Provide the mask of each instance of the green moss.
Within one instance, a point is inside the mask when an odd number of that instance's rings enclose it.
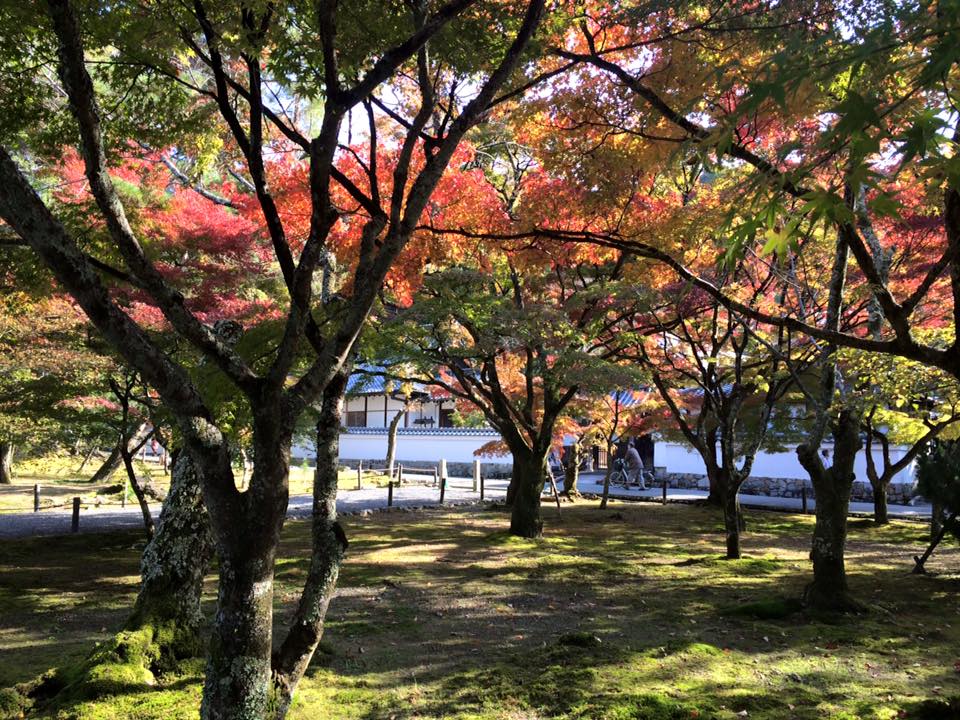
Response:
[[[558,639],[558,644],[563,645],[577,647],[593,647],[601,643],[600,638],[593,634],[588,632],[578,632],[561,635]]]
[[[725,610],[726,614],[769,620],[777,620],[784,619],[802,610],[802,604],[798,598],[780,597],[759,600],[730,607]]]
[[[28,700],[15,689],[11,688],[0,689],[0,717],[4,720],[22,717],[22,712],[28,704]]]
[[[715,508],[618,504],[619,522],[586,501],[564,507],[561,519],[545,508],[547,537],[536,541],[510,539],[505,515],[468,509],[344,518],[352,542],[322,645],[299,688],[289,720],[368,720],[372,718],[475,720],[602,720],[700,718],[735,720],[744,709],[750,718],[812,720],[825,717],[893,720],[901,709],[910,717],[949,717],[950,703],[932,694],[935,686],[948,688],[960,638],[960,624],[952,621],[960,569],[960,550],[950,545],[936,556],[941,575],[910,577],[901,540],[920,526],[901,523],[890,532],[863,527],[848,548],[847,564],[852,595],[886,610],[828,625],[804,613],[788,618],[810,575],[807,541],[813,518],[770,513],[751,513],[742,562],[721,561],[724,537]],[[172,627],[126,638],[122,653],[111,630],[124,622],[137,587],[138,533],[7,542],[0,549],[0,599],[5,600],[0,637],[0,675],[9,685],[34,676],[54,663],[80,666],[90,654],[90,639],[100,639],[97,668],[72,678],[74,697],[38,717],[85,720],[177,720],[197,717],[205,660],[178,660],[153,648],[178,643]],[[310,553],[310,524],[302,521],[285,527],[275,604],[278,639],[297,601]],[[216,584],[211,575],[204,608],[211,613]],[[99,682],[102,695],[80,699],[81,691]]]

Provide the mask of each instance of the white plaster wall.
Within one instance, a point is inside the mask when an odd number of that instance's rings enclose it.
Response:
[[[387,398],[387,412],[386,423],[384,416],[384,395],[371,395],[347,398],[345,411],[360,411],[364,410],[366,400],[367,416],[367,427],[381,428],[388,426],[395,413],[403,408],[403,401],[393,398]],[[400,427],[418,428],[423,426],[413,422],[422,418],[433,418],[435,428],[439,425],[439,407],[453,408],[453,401],[430,401],[416,402],[411,405],[408,411],[408,420],[406,424],[402,421]]]
[[[495,435],[446,435],[441,433],[431,434],[406,434],[398,433],[396,457],[397,462],[415,461],[438,462],[441,458],[451,462],[472,463],[474,459],[478,459],[474,452],[484,445],[496,439]],[[385,459],[387,447],[387,432],[374,434],[366,433],[340,433],[340,458],[351,459]],[[305,458],[309,461],[315,457],[315,448],[309,444],[300,444],[293,449],[292,454],[294,458]],[[511,463],[510,456],[480,456],[479,460],[487,462]]]
[[[485,444],[496,438],[492,436],[446,436],[441,434],[429,435],[408,435],[398,433],[396,456],[397,462],[412,461],[438,461],[442,458],[450,462],[461,462],[470,463],[477,457],[473,453]],[[340,435],[340,457],[358,459],[386,457],[387,441],[387,434],[352,434],[346,433]],[[509,458],[503,458],[501,462],[510,462]]]
[[[751,471],[751,476],[793,479],[804,479],[809,477],[797,459],[795,448],[792,446],[783,452],[762,452],[757,455]],[[656,466],[666,467],[667,472],[705,474],[706,470],[699,454],[685,444],[660,441],[655,444],[654,462]],[[866,453],[862,449],[858,454],[854,470],[857,480],[868,482],[866,468]],[[913,484],[914,479],[914,465],[912,463],[894,477],[893,483]],[[895,462],[903,456],[905,449],[900,447],[891,447],[891,461]],[[878,468],[882,467],[882,455],[879,449],[875,448],[874,455]],[[830,453],[830,457],[824,459],[827,466],[832,460],[832,444],[825,443],[824,448]]]

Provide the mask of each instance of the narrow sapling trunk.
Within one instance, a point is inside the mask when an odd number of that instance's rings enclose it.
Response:
[[[397,412],[390,422],[388,430],[388,441],[387,448],[386,465],[389,476],[393,477],[396,452],[397,439],[399,424],[406,411],[405,407]],[[336,421],[339,424],[339,414]]]
[[[564,469],[564,493],[569,499],[579,496],[578,484],[579,474],[579,469],[581,461],[581,451],[579,443],[574,443],[571,447]]]
[[[143,518],[145,531],[148,541],[154,537],[155,532],[155,528],[150,508],[145,493],[144,488],[140,483],[136,475],[135,468],[133,462],[133,456],[127,447],[121,447],[121,455],[129,483],[139,504]]]
[[[613,469],[614,459],[613,455],[614,449],[613,443],[608,441],[607,446],[607,465],[604,477],[602,495],[600,505],[600,509],[606,509],[609,497],[610,481]]]
[[[528,538],[542,537],[543,523],[541,512],[541,497],[549,469],[547,465],[547,452],[525,451],[513,455],[513,477],[511,483],[516,485],[514,501],[512,506],[510,531],[512,535]]]
[[[346,386],[346,374],[335,378],[325,392],[321,411],[316,428],[316,465],[313,495],[312,536],[312,550],[310,568],[298,607],[287,636],[273,659],[273,673],[277,707],[275,717],[280,720],[287,715],[297,685],[305,672],[323,635],[326,614],[337,583],[340,568],[347,545],[346,535],[337,521],[336,504],[338,478],[339,432],[343,397]]]
[[[14,451],[14,447],[13,443],[6,441],[0,441],[0,484],[11,484],[13,475],[12,466]]]

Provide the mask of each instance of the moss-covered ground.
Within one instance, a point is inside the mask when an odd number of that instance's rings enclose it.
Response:
[[[302,684],[291,718],[335,720],[441,718],[464,720],[637,720],[645,718],[960,718],[960,704],[949,702],[960,693],[960,550],[948,545],[932,557],[929,576],[910,575],[911,557],[925,546],[925,527],[903,522],[877,529],[864,520],[852,522],[847,560],[852,593],[870,607],[869,614],[848,618],[811,618],[795,604],[810,571],[807,556],[812,517],[749,512],[744,561],[718,560],[723,544],[722,526],[715,510],[690,506],[616,503],[603,512],[592,502],[581,501],[562,509],[545,508],[547,537],[536,542],[509,538],[503,513],[475,508],[345,518],[351,546],[322,647]],[[0,687],[30,680],[52,666],[79,662],[99,640],[109,649],[136,592],[139,540],[136,533],[5,541],[0,553]],[[98,700],[77,699],[58,711],[61,718],[172,720],[197,717],[203,662],[195,659],[163,673],[127,678]],[[276,573],[277,631],[292,611],[308,564],[308,522],[289,523]]]

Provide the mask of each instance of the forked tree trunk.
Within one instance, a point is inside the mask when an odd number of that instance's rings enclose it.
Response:
[[[133,463],[133,456],[128,448],[121,445],[121,455],[129,483],[139,504],[143,518],[144,526],[148,542],[154,537],[155,529],[151,511],[143,488],[138,480]]]
[[[296,688],[307,668],[323,635],[326,614],[337,583],[340,568],[347,545],[346,536],[337,521],[336,508],[338,468],[340,417],[347,376],[339,374],[325,391],[321,412],[316,426],[316,466],[313,492],[312,549],[310,568],[297,610],[287,636],[273,660],[274,683],[276,698],[275,720],[282,720],[287,714]]]
[[[536,538],[542,536],[543,524],[541,512],[541,497],[548,471],[546,450],[540,452],[524,450],[513,454],[513,477],[511,483],[516,485],[514,501],[512,507],[510,531],[512,535],[527,538]]]
[[[194,463],[186,452],[180,451],[174,456],[170,489],[164,501],[154,536],[145,548],[141,561],[141,587],[127,628],[136,629],[149,624],[158,625],[172,624],[177,630],[181,644],[194,646],[194,653],[199,649],[199,632],[202,624],[201,599],[204,578],[213,555],[214,548],[209,519],[203,504],[199,477]]]
[[[0,484],[11,484],[13,476],[12,465],[15,447],[13,443],[6,441],[0,441]]]
[[[860,444],[858,419],[852,413],[845,411],[840,413],[832,428],[834,443],[833,465],[829,468],[825,468],[816,449],[804,444],[797,448],[798,459],[810,475],[816,498],[816,520],[811,549],[814,578],[804,591],[804,602],[810,608],[821,611],[840,612],[860,611],[863,607],[850,596],[845,571],[845,545],[847,533],[847,518],[854,475],[854,463]]]

